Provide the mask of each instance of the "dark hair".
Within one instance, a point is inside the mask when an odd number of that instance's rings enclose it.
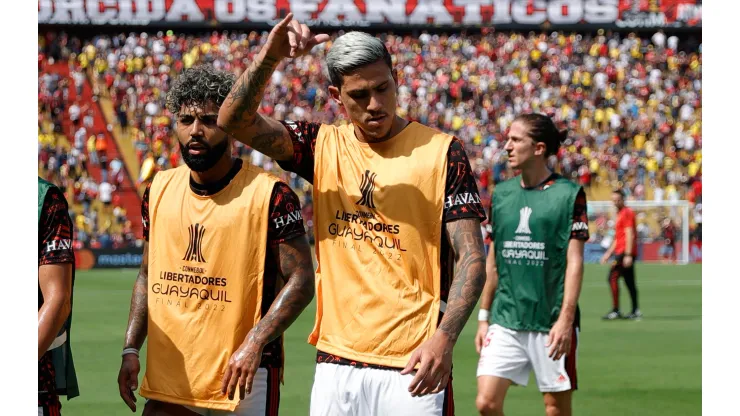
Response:
[[[230,72],[217,70],[213,67],[209,65],[201,65],[185,70],[172,84],[166,98],[166,107],[172,114],[177,115],[180,111],[183,105],[188,106],[192,105],[199,106],[204,106],[210,101],[214,103],[219,108],[225,100],[236,80],[236,75]]]
[[[551,118],[545,115],[536,113],[530,113],[517,116],[514,121],[521,121],[527,126],[530,137],[536,142],[543,142],[546,146],[546,157],[556,154],[560,146],[567,138],[568,134],[568,130],[558,130]]]
[[[618,195],[622,198],[624,199],[625,197],[625,192],[620,188],[613,190],[613,193]]]

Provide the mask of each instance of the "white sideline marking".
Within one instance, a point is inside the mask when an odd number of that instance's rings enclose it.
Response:
[[[637,278],[637,287],[644,286],[702,286],[702,280],[676,280],[672,279],[660,280],[640,280],[639,275]],[[583,284],[586,287],[592,288],[595,287],[601,287],[607,284],[606,279],[601,283],[598,283],[594,281],[589,279],[589,282]]]

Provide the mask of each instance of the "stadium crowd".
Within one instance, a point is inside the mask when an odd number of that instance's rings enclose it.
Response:
[[[561,173],[589,188],[623,186],[629,200],[689,200],[698,210],[700,232],[702,139],[701,126],[702,59],[701,46],[689,52],[682,49],[678,38],[657,32],[644,37],[632,34],[509,33],[486,31],[478,35],[422,33],[419,37],[380,34],[391,52],[397,73],[400,115],[456,135],[462,140],[474,168],[484,204],[488,207],[493,186],[511,175],[503,149],[505,132],[517,114],[531,111],[547,113],[571,133],[555,160]],[[178,35],[168,32],[99,36],[83,41],[63,34],[40,36],[39,59],[67,59],[74,72],[93,76],[96,94],[110,96],[123,134],[132,140],[141,166],[141,181],[149,179],[155,171],[178,165],[180,157],[176,140],[171,134],[174,120],[164,107],[165,96],[173,79],[184,70],[201,63],[242,74],[266,38],[257,33],[214,32],[202,35]],[[264,97],[262,111],[279,119],[347,123],[337,104],[329,100],[321,65],[331,42],[317,46],[313,54],[280,64]],[[42,142],[42,116],[53,123],[58,106],[74,108],[64,101],[67,84],[39,72],[40,133],[39,158],[45,169],[73,179],[76,201],[86,202],[88,190],[97,186],[84,171],[85,163],[97,163],[93,134],[87,142],[87,161],[84,146],[77,146],[79,131],[62,132],[75,140],[67,157],[57,144]],[[308,183],[280,170],[270,159],[237,143],[234,153],[282,176],[302,196],[309,227],[311,204]]]
[[[109,161],[106,142],[101,131],[94,131],[93,114],[88,104],[84,104],[80,98],[86,73],[78,67],[72,67],[70,79],[43,70],[44,66],[61,58],[67,38],[50,35],[39,39],[38,116],[38,170],[39,176],[59,186],[70,203],[70,213],[75,229],[74,242],[77,248],[85,247],[96,248],[117,248],[139,245],[126,211],[115,191],[121,187],[126,173],[122,161],[116,158]],[[94,178],[93,169],[99,173],[99,179]]]

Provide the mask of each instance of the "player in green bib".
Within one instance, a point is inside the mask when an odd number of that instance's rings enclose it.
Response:
[[[521,172],[519,176],[498,184],[493,192],[491,217],[492,241],[487,260],[487,280],[482,294],[479,327],[475,341],[479,354],[477,407],[481,415],[502,415],[505,395],[512,384],[527,386],[531,370],[545,401],[546,415],[572,415],[572,392],[577,388],[576,369],[576,355],[579,326],[579,312],[577,304],[582,284],[584,243],[588,240],[588,223],[585,193],[581,187],[548,169],[547,159],[556,153],[568,132],[559,132],[550,118],[539,114],[526,114],[516,118],[511,126],[505,148],[512,168]]]

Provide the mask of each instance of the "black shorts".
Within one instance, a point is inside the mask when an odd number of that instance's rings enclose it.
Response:
[[[49,397],[48,393],[39,393],[38,398],[38,416],[61,416],[61,404],[57,397]]]
[[[622,254],[617,254],[616,253],[614,262],[612,268],[625,269],[624,265],[624,258],[626,254],[624,253],[620,253]],[[629,269],[633,269],[634,267],[635,262],[636,258],[633,254],[633,262]]]

